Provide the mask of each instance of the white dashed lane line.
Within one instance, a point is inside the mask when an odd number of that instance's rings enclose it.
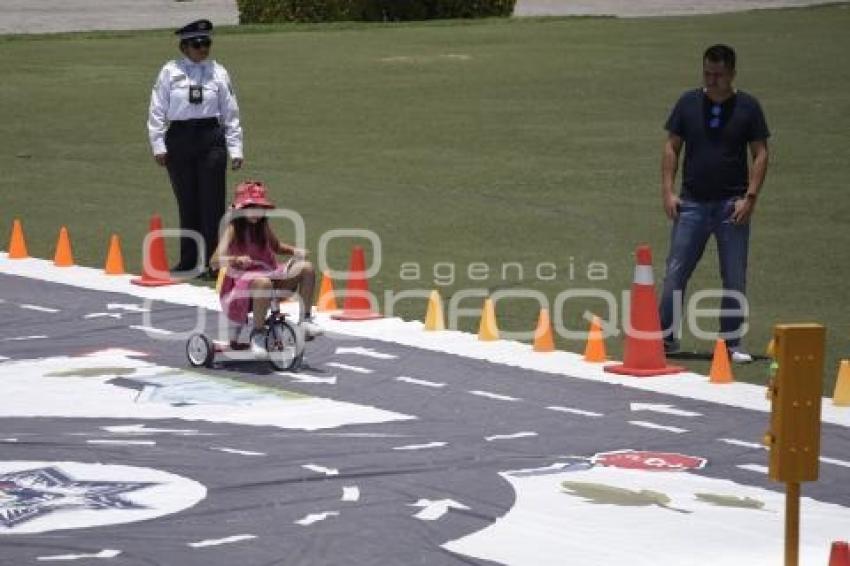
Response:
[[[724,438],[718,440],[728,444],[768,451],[768,448],[762,444],[744,441],[735,439]],[[850,468],[850,462],[838,459],[821,456],[819,459],[822,463]]]
[[[534,437],[538,436],[538,433],[531,431],[525,431],[513,434],[503,435],[497,435],[486,437],[485,436],[485,440],[489,442],[500,440],[505,440],[522,438],[529,437]]]
[[[343,489],[342,501],[347,502],[355,502],[359,501],[360,497],[360,492],[359,487],[355,486],[344,486]]]
[[[15,341],[26,341],[31,340],[44,339],[49,338],[45,335],[33,335],[31,336],[24,336],[4,338],[2,341],[8,342]]]
[[[567,413],[590,417],[603,417],[604,415],[600,413],[579,409],[567,407],[559,406],[550,406],[545,408],[549,409],[548,410]]]
[[[57,313],[61,311],[58,309],[36,305],[28,304],[20,304],[19,307],[23,309],[41,312],[50,313]]]
[[[845,461],[832,458],[820,457],[820,461],[824,463],[850,468],[850,462]]]
[[[61,555],[41,556],[37,557],[37,561],[66,561],[92,559],[109,559],[117,557],[122,553],[120,550],[104,549],[97,553],[91,554],[69,554]]]
[[[374,373],[374,370],[357,366],[355,366],[334,362],[329,362],[324,365],[331,367],[362,374],[369,374]]]
[[[435,382],[419,379],[403,376],[394,378],[397,381],[417,385],[434,388],[441,388],[447,385],[444,383]]]
[[[329,476],[335,476],[339,474],[338,469],[330,468],[325,467],[314,464],[307,464],[302,466],[302,468]]]
[[[409,445],[394,447],[391,449],[400,451],[417,450],[421,450],[426,449],[443,447],[447,445],[447,442],[433,442],[425,444],[419,444]]]
[[[258,538],[256,535],[248,534],[243,534],[217,539],[209,539],[191,543],[187,543],[189,547],[196,548],[203,548],[213,546],[217,546],[250,540]]]
[[[755,464],[744,464],[742,465],[738,465],[737,468],[758,473],[767,474],[768,472],[768,467],[763,465]]]
[[[328,512],[318,513],[314,514],[310,514],[303,518],[298,520],[294,521],[294,523],[302,526],[308,526],[314,523],[319,522],[331,517],[339,516],[339,511],[330,511]]]
[[[689,432],[689,430],[681,428],[661,425],[645,421],[628,421],[629,424],[635,426],[657,430],[662,430],[670,432],[679,434]]]
[[[399,356],[384,353],[376,351],[371,348],[357,347],[338,347],[335,351],[336,355],[347,354],[358,355],[371,358],[386,360],[397,359]]]
[[[147,333],[165,335],[173,335],[175,332],[168,330],[149,326],[139,325],[130,325],[129,327],[130,329],[139,330]]]
[[[225,447],[210,447],[211,450],[219,451],[220,452],[233,454],[247,456],[266,456],[267,454],[263,452],[259,452],[229,448]]]
[[[468,392],[473,395],[474,395],[491,399],[505,401],[514,402],[521,401],[521,399],[505,395],[498,394],[486,391],[478,390],[472,390]]]
[[[155,446],[157,441],[149,440],[117,440],[97,439],[92,440],[87,440],[87,444],[115,445],[142,446]]]

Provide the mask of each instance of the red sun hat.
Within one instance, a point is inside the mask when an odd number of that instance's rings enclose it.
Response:
[[[275,206],[267,197],[267,191],[263,182],[250,180],[239,184],[236,188],[232,208],[239,210],[251,206],[266,208],[275,208]]]

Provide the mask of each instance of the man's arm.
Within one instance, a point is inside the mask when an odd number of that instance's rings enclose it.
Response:
[[[678,215],[678,207],[680,200],[674,191],[674,185],[676,173],[678,168],[679,156],[683,143],[683,139],[676,134],[670,133],[664,145],[662,159],[662,195],[663,205],[668,218],[675,219]]]
[[[752,215],[754,211],[755,204],[766,176],[769,159],[768,145],[766,140],[759,140],[750,142],[749,146],[752,157],[752,164],[750,172],[748,186],[745,197],[736,202],[734,211],[732,217],[733,222],[740,224],[747,223]]]

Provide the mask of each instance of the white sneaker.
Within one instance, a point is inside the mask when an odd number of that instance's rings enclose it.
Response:
[[[736,364],[748,364],[753,362],[753,358],[750,354],[743,350],[739,348],[730,349],[731,361]]]
[[[305,317],[300,321],[300,325],[304,331],[306,336],[308,340],[324,334],[324,329],[316,323],[313,317]]]
[[[252,332],[250,339],[250,346],[252,353],[256,356],[262,356],[267,355],[267,350],[265,344],[266,335],[264,331],[254,329]]]

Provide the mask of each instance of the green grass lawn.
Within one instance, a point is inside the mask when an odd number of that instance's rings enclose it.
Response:
[[[728,42],[739,50],[738,86],[761,98],[772,132],[772,167],[754,218],[750,263],[751,349],[761,353],[776,322],[815,321],[828,325],[827,393],[831,393],[839,359],[850,356],[850,312],[846,309],[850,276],[850,201],[847,197],[850,100],[846,57],[850,50],[850,7],[842,6],[697,17],[619,20],[586,18],[377,25],[290,26],[222,29],[212,54],[229,68],[238,92],[246,135],[246,170],[229,176],[228,187],[249,176],[267,181],[278,204],[300,211],[306,221],[309,247],[315,249],[321,233],[334,228],[368,228],[378,233],[383,243],[382,269],[371,282],[373,291],[440,288],[445,302],[465,288],[533,289],[552,299],[562,290],[601,287],[618,295],[631,284],[634,245],[647,241],[655,252],[656,279],[661,278],[669,228],[659,200],[662,124],[680,92],[701,82],[701,53],[709,43]],[[176,227],[176,206],[165,174],[151,159],[145,125],[150,88],[161,63],[178,53],[171,31],[0,38],[0,105],[6,118],[0,122],[0,225],[9,226],[14,216],[23,220],[32,256],[51,257],[59,225],[69,226],[78,264],[101,266],[111,231],[121,234],[129,266],[138,271],[140,246],[151,212],[162,212],[166,226]],[[532,300],[506,299],[496,306],[500,326],[509,330],[533,329],[538,312]],[[695,275],[691,290],[720,284],[713,244]],[[570,329],[583,328],[582,311],[603,309],[599,301],[571,301],[560,315]],[[397,312],[407,318],[424,319],[425,300],[401,300]],[[450,285],[435,284],[435,264],[456,263],[455,281]],[[346,267],[350,243],[337,240],[329,251],[333,266]],[[737,369],[737,379],[762,382],[767,368],[764,363]],[[465,269],[473,261],[489,265],[488,281],[471,281]],[[589,262],[607,263],[609,276],[603,282],[587,280]],[[558,265],[556,280],[538,280],[533,271],[540,262]],[[417,261],[422,268],[419,280],[402,280],[401,265]],[[524,276],[500,277],[504,262],[522,263]],[[684,346],[708,351],[713,345],[685,335]],[[558,348],[581,351],[581,342],[559,340]],[[609,340],[611,355],[621,355],[620,340]],[[461,329],[477,328],[476,318],[461,319]],[[481,301],[468,298],[460,306],[473,309]],[[692,369],[707,372],[707,363],[694,362]],[[443,282],[449,268],[436,265]]]

